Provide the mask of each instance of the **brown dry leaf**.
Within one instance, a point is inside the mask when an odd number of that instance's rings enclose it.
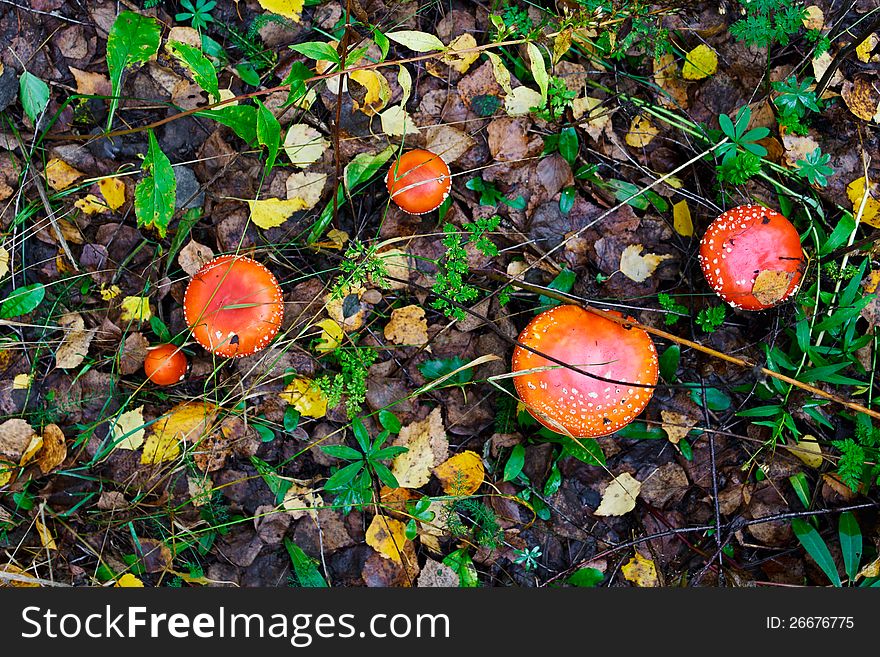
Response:
[[[815,80],[822,79],[826,71],[834,61],[834,57],[827,51],[811,61]],[[845,81],[842,73],[839,68],[833,73],[827,87],[836,87]],[[822,97],[825,98],[828,91],[826,90]]]
[[[752,295],[763,305],[774,305],[780,301],[786,294],[790,286],[794,273],[774,270],[761,270],[757,276],[752,288]]]
[[[611,116],[614,110],[609,109],[603,106],[603,101],[597,98],[589,97],[577,98],[572,102],[572,110],[574,118],[579,120],[586,116],[587,121],[579,124],[594,140],[598,141],[603,133],[612,129]]]
[[[397,520],[383,516],[375,515],[372,520],[366,532],[366,542],[383,557],[402,564],[402,556],[407,540],[405,534],[405,524]]]
[[[636,282],[642,282],[648,279],[662,262],[672,258],[671,254],[661,255],[651,253],[640,255],[644,248],[642,244],[633,244],[626,247],[621,254],[619,268],[624,275]]]
[[[45,550],[58,550],[54,537],[48,527],[39,520],[35,520],[35,521],[35,528],[40,539],[41,544]]]
[[[385,279],[383,287],[390,290],[398,290],[408,288],[407,282],[413,269],[410,263],[410,257],[407,252],[396,248],[392,248],[377,253],[377,257],[381,259],[382,263],[389,278]],[[370,281],[375,284],[379,281]]]
[[[802,23],[807,30],[823,30],[825,23],[824,14],[821,8],[815,5],[810,5],[804,9],[804,15],[802,19]]]
[[[673,227],[676,232],[682,236],[687,237],[692,237],[694,233],[694,229],[690,211],[686,200],[681,200],[673,205]]]
[[[170,568],[173,560],[170,548],[163,542],[157,539],[145,538],[140,538],[135,545],[135,552],[139,557],[138,562],[143,568],[145,572],[150,573],[162,572]]]
[[[112,96],[112,88],[108,77],[102,74],[84,71],[73,67],[69,67],[70,72],[73,74],[76,84],[78,94],[86,95],[107,96]]]
[[[857,117],[866,121],[871,121],[878,112],[878,105],[880,105],[880,96],[869,79],[863,76],[858,76],[851,82],[846,80],[841,89],[841,95],[850,111]]]
[[[637,148],[642,148],[648,145],[660,131],[648,119],[641,115],[637,115],[632,121],[629,130],[625,136],[625,140],[628,145]]]
[[[460,581],[459,575],[450,567],[446,565],[428,557],[416,582],[417,587],[424,588],[458,588]]]
[[[88,353],[89,347],[97,329],[86,330],[83,318],[78,312],[63,314],[58,320],[58,325],[65,328],[64,337],[56,352],[56,367],[60,369],[69,369],[77,367],[82,363]]]
[[[29,587],[39,587],[40,585],[32,576],[24,571],[15,564],[0,564],[0,573],[11,575],[18,579],[8,579],[0,576],[0,587],[26,588]]]
[[[641,488],[641,483],[628,473],[624,472],[613,479],[604,492],[599,506],[594,514],[600,516],[621,516],[633,510],[636,504],[636,500]]]
[[[71,186],[76,180],[85,175],[83,172],[79,171],[62,160],[58,158],[53,158],[46,164],[45,173],[47,182],[52,189],[59,191],[63,190]]]
[[[426,139],[426,148],[436,154],[448,164],[452,164],[469,150],[475,144],[475,140],[467,133],[453,126],[443,124],[438,126],[432,126],[425,129]]]
[[[392,445],[408,447],[408,451],[395,457],[390,467],[402,488],[418,488],[428,483],[432,469],[445,460],[448,454],[448,440],[443,426],[441,410],[437,406],[425,420],[414,422],[402,428]]]
[[[44,427],[42,434],[42,447],[36,458],[36,462],[43,474],[47,474],[62,464],[67,456],[66,440],[61,428],[54,424],[49,424]]]
[[[416,305],[412,305],[401,308],[394,309],[389,320],[384,329],[385,338],[395,344],[404,345],[423,345],[428,341],[427,324],[424,307]]]
[[[139,332],[134,332],[127,336],[123,344],[119,357],[119,370],[122,375],[129,375],[135,373],[143,366],[146,357],[148,353],[149,343],[145,336]]]
[[[342,288],[338,295],[329,294],[325,295],[325,308],[328,316],[347,332],[356,331],[362,327],[371,309],[360,302],[365,290],[360,284],[355,286]]]
[[[821,448],[815,436],[808,434],[801,436],[797,442],[790,445],[784,445],[785,449],[802,461],[807,466],[815,469],[820,468],[824,461]]]
[[[869,184],[864,176],[850,182],[846,188],[846,193],[853,206],[853,213],[857,214],[864,198],[865,201],[864,209],[860,220],[876,228],[880,228],[880,193],[880,185],[872,180]],[[867,187],[867,199],[865,199],[866,193]]]
[[[697,421],[681,413],[662,409],[661,413],[662,423],[662,427],[666,433],[670,442],[677,445],[689,432],[695,425]]]
[[[311,480],[286,479],[291,482],[290,487],[285,495],[282,506],[291,517],[295,520],[308,515],[317,521],[318,512],[324,505],[323,498],[310,488]]]
[[[28,422],[22,419],[17,418],[7,420],[0,425],[0,458],[18,463],[31,441],[31,438],[35,435],[35,431]]]
[[[286,179],[286,192],[287,200],[292,201],[298,201],[302,207],[300,209],[306,210],[314,208],[320,200],[324,189],[327,178],[327,174],[314,172],[294,172]]]
[[[658,95],[661,106],[687,109],[688,103],[687,85],[679,77],[674,55],[667,53],[653,60],[653,74],[655,83],[665,92]]]
[[[877,577],[880,573],[880,556],[862,568],[857,574],[856,579]]]
[[[637,551],[632,559],[626,564],[621,567],[621,571],[626,579],[640,587],[655,587],[659,586],[659,580],[657,576],[656,567],[653,561],[644,557],[640,554]]]
[[[121,414],[116,421],[111,424],[110,431],[111,440],[114,445],[113,449],[118,449],[135,450],[141,447],[144,441],[145,435],[145,421],[143,417],[143,405],[137,408]]]
[[[782,142],[785,149],[785,163],[790,167],[797,167],[797,160],[805,160],[808,154],[810,154],[820,145],[810,136],[803,136],[790,133],[785,133],[782,138]]]
[[[183,247],[182,247],[178,256],[178,265],[190,276],[195,275],[202,266],[214,258],[214,254],[210,247],[199,243],[192,239]]]
[[[485,468],[479,455],[472,451],[468,450],[453,456],[434,468],[434,475],[438,478],[445,493],[449,495],[464,496],[471,495],[477,491],[484,481],[485,475]]]
[[[123,493],[116,491],[105,491],[100,494],[97,504],[98,509],[103,510],[117,510],[126,508],[128,505]]]
[[[217,415],[217,406],[200,401],[178,403],[169,413],[157,420],[145,442],[141,459],[142,464],[154,464],[176,459],[180,452],[180,442],[196,443],[206,436]]]

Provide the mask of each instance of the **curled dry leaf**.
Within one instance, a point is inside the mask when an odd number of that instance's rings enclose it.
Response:
[[[402,488],[418,488],[428,483],[432,469],[445,460],[448,454],[448,441],[442,420],[441,410],[437,406],[425,420],[414,422],[402,428],[392,445],[408,447],[408,451],[395,457],[390,468]]]
[[[475,37],[469,33],[464,33],[452,40],[449,44],[446,51],[441,58],[441,60],[459,73],[465,73],[470,67],[480,56],[480,51],[472,50],[478,46]]]
[[[448,164],[452,164],[468,151],[475,143],[474,139],[467,133],[453,126],[444,124],[436,126],[432,126],[425,129],[426,135],[426,147],[430,152],[435,153]]]
[[[384,337],[393,343],[401,345],[423,345],[428,341],[427,324],[424,307],[416,305],[412,305],[401,308],[394,309],[389,320],[384,329]]]
[[[65,437],[60,427],[55,424],[49,424],[44,427],[42,434],[42,447],[36,457],[36,462],[43,474],[47,474],[62,464],[67,456],[67,449]]]
[[[644,248],[642,244],[634,244],[626,247],[621,254],[619,268],[624,275],[636,282],[642,282],[648,279],[655,271],[660,263],[673,257],[670,255],[660,255],[651,253],[640,255]]]
[[[696,420],[682,413],[668,410],[661,410],[662,427],[667,435],[670,442],[677,445],[681,439],[685,437],[696,424]]]
[[[353,107],[368,116],[372,116],[380,112],[389,102],[391,95],[391,90],[388,82],[382,74],[374,70],[356,70],[349,74],[349,79],[363,87],[366,91],[362,100],[353,100]]]
[[[122,492],[114,491],[105,491],[100,494],[97,504],[98,509],[103,510],[117,510],[126,508],[128,504]]]
[[[613,479],[604,492],[599,506],[594,515],[601,516],[621,516],[633,510],[636,504],[636,500],[641,488],[641,483],[635,479],[628,473],[624,472]]]
[[[184,247],[182,247],[178,256],[178,264],[190,277],[194,276],[202,266],[214,258],[214,253],[210,248],[191,239]]]
[[[56,367],[60,369],[69,369],[77,367],[84,361],[95,333],[96,329],[85,329],[84,320],[80,314],[75,312],[62,315],[58,320],[58,324],[65,329],[65,334],[56,352]]]

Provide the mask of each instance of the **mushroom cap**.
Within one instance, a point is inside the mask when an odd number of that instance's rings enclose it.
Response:
[[[145,359],[143,367],[147,378],[153,383],[160,386],[166,386],[175,384],[183,380],[187,371],[188,359],[178,346],[171,344],[162,344],[149,350]]]
[[[805,259],[797,230],[782,214],[760,205],[742,205],[726,211],[711,223],[701,241],[699,261],[708,283],[721,298],[735,308],[754,311],[773,307],[796,293],[804,271]]]
[[[649,335],[640,328],[623,326],[577,306],[561,305],[544,312],[535,317],[520,334],[519,342],[588,373],[619,382],[612,383],[573,371],[519,346],[514,349],[512,368],[514,372],[545,367],[553,368],[514,377],[515,389],[531,414],[542,424],[552,430],[561,433],[560,426],[576,437],[595,437],[611,434],[625,426],[642,412],[652,397],[659,373],[657,352]]]
[[[423,214],[437,209],[447,198],[451,189],[451,174],[448,166],[438,155],[423,149],[414,149],[405,153],[392,164],[386,177],[386,185],[392,200],[402,209],[411,214]]]
[[[233,255],[223,255],[208,262],[193,276],[185,292],[184,303],[185,319],[196,341],[207,350],[224,357],[241,357],[251,355],[265,348],[277,334],[283,320],[283,301],[282,292],[273,274],[263,265],[248,257]]]

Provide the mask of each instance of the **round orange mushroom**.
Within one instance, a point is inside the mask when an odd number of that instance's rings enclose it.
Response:
[[[805,258],[798,232],[788,219],[778,212],[759,205],[743,205],[724,212],[710,224],[700,243],[699,263],[709,284],[720,297],[734,308],[753,311],[768,309],[783,302],[797,292],[804,272]]]
[[[186,321],[196,341],[207,350],[221,357],[241,357],[251,355],[267,347],[279,330],[283,319],[283,299],[282,292],[273,274],[263,265],[248,257],[226,254],[206,263],[191,279],[184,296],[184,312]]]
[[[184,379],[188,365],[188,359],[178,346],[171,344],[162,344],[148,350],[143,367],[148,380],[159,386],[167,386],[175,384]]]
[[[596,437],[611,434],[625,426],[644,410],[651,398],[659,375],[658,356],[652,340],[644,330],[634,327],[625,327],[606,318],[573,305],[561,305],[539,314],[526,327],[519,336],[519,343],[587,373],[581,374],[520,346],[515,347],[512,363],[513,372],[537,370],[513,377],[516,391],[530,412],[541,424],[558,433],[568,433],[576,437]]]
[[[414,149],[405,153],[391,165],[386,178],[386,185],[392,200],[404,211],[411,214],[423,214],[439,208],[448,196],[451,189],[451,174],[448,166],[438,155],[423,149]]]

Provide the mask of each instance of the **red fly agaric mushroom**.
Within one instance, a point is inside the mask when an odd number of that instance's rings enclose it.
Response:
[[[143,366],[147,378],[153,383],[160,386],[168,386],[182,381],[186,373],[188,362],[186,355],[175,344],[162,344],[149,350]]]
[[[184,296],[184,312],[186,321],[195,339],[201,346],[219,356],[228,357],[241,357],[251,355],[265,348],[279,331],[283,317],[283,299],[281,290],[273,274],[263,265],[250,258],[234,255],[225,255],[214,259],[204,265],[191,279]]]
[[[721,298],[735,308],[754,311],[767,309],[782,302],[796,293],[803,274],[805,260],[798,232],[782,214],[760,205],[744,205],[726,211],[711,223],[701,241],[699,261],[708,283]]]
[[[648,404],[658,379],[659,370],[657,352],[649,335],[640,328],[626,327],[611,320],[573,305],[561,305],[539,314],[526,327],[519,336],[519,343],[587,373],[581,374],[520,346],[515,347],[512,363],[513,372],[533,370],[514,377],[515,389],[531,414],[543,425],[559,433],[567,432],[576,437],[596,437],[613,433],[631,422]]]
[[[404,211],[411,214],[423,214],[437,209],[448,197],[451,187],[451,175],[448,166],[438,155],[423,149],[415,149],[405,153],[391,165],[386,178],[386,185],[392,200]]]

